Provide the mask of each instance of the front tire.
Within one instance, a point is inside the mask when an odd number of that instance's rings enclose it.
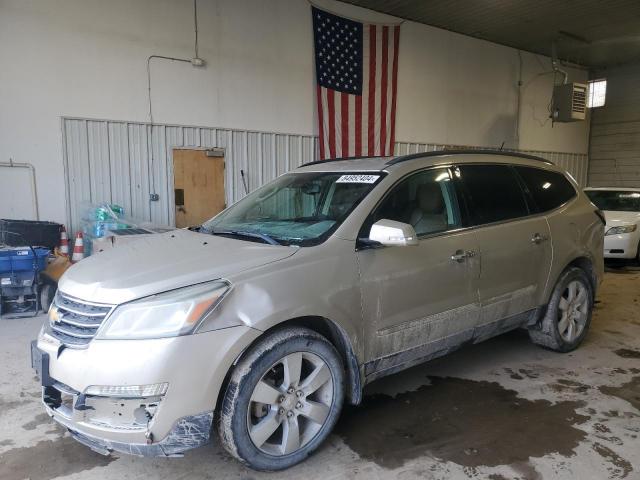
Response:
[[[591,321],[594,297],[592,284],[584,270],[575,267],[571,267],[564,271],[560,277],[553,292],[544,316],[540,323],[530,328],[529,333],[531,340],[536,344],[548,349],[559,352],[569,352],[578,347],[586,335]]]
[[[48,283],[44,283],[40,288],[39,295],[39,303],[40,309],[43,313],[47,313],[52,302],[55,294],[55,289],[52,285]]]
[[[232,373],[222,402],[218,425],[218,432],[222,444],[229,453],[253,469],[269,471],[281,470],[292,466],[306,459],[327,437],[335,425],[342,407],[344,395],[344,368],[338,352],[324,337],[306,328],[294,327],[276,331],[264,337],[245,354]]]

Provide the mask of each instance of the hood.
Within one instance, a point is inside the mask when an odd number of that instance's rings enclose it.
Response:
[[[640,212],[614,211],[610,211],[606,210],[602,213],[604,213],[606,221],[606,227],[609,228],[611,227],[629,224],[635,224],[640,222]]]
[[[192,232],[188,230],[176,230],[163,234],[153,235],[92,255],[70,268],[59,281],[59,289],[66,294],[84,300],[99,303],[118,304],[157,293],[206,281],[222,278],[291,256],[298,250],[293,247],[277,246]]]

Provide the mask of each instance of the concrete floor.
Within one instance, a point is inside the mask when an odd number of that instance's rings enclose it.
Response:
[[[590,332],[581,348],[570,354],[556,354],[533,346],[524,332],[514,332],[369,385],[363,405],[344,412],[334,435],[311,459],[291,470],[278,474],[278,478],[332,479],[337,478],[376,479],[390,478],[477,479],[594,479],[617,478],[640,479],[640,269],[624,268],[607,272]],[[29,479],[35,480],[112,478],[125,479],[229,478],[252,479],[276,477],[246,469],[227,456],[217,445],[200,448],[179,459],[146,459],[124,456],[103,457],[74,442],[42,412],[38,385],[29,365],[28,341],[36,336],[43,319],[0,320],[0,480]]]

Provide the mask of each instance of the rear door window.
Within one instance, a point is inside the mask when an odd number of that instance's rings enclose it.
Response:
[[[576,192],[574,188],[564,175],[557,172],[550,171],[532,167],[516,166],[515,168],[531,195],[540,213],[552,210],[562,205],[576,196]]]
[[[472,164],[459,166],[458,170],[460,179],[468,197],[469,208],[473,216],[475,224],[484,224],[508,220],[527,216],[529,212],[524,193],[514,170],[508,165],[488,165]]]

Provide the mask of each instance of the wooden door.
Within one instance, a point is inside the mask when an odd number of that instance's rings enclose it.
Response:
[[[203,150],[173,149],[173,156],[175,205],[175,213],[176,227],[180,228],[198,225],[211,218],[225,208],[224,171],[224,156],[207,156],[207,152]]]

